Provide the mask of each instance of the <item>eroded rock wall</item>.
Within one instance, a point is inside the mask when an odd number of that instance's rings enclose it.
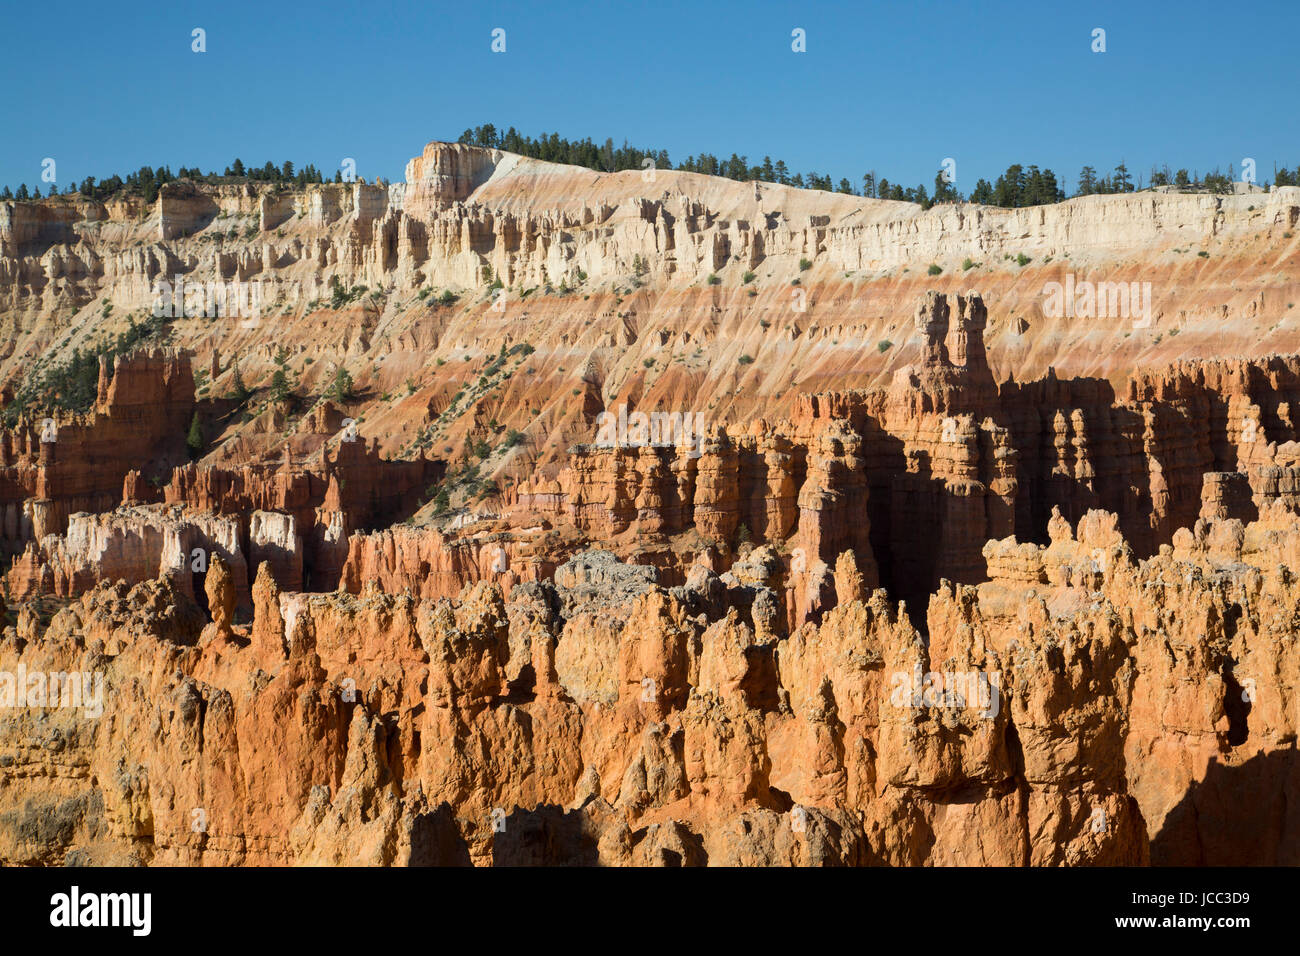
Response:
[[[1288,570],[1273,564],[1279,548],[1300,553],[1300,519],[1275,506],[1261,522],[1203,521],[1150,559],[1136,559],[1111,513],[1088,512],[1075,528],[1053,515],[1050,544],[989,542],[989,581],[977,587],[944,583],[928,602],[928,642],[883,591],[866,589],[847,550],[835,568],[841,599],[816,623],[781,634],[778,590],[698,568],[687,584],[665,589],[653,570],[587,554],[556,569],[551,582],[475,583],[453,602],[379,593],[314,595],[281,592],[265,565],[253,589],[253,624],[209,623],[169,581],[99,586],[43,626],[25,617],[0,645],[4,670],[102,670],[106,683],[101,716],[69,708],[25,709],[4,723],[0,797],[0,857],[9,862],[291,863],[990,864],[1296,863],[1300,845],[1295,812],[1285,795],[1293,778],[1297,663],[1286,628],[1298,608]],[[220,606],[231,583],[220,561],[209,574],[209,604]],[[37,827],[42,812],[60,826]]]

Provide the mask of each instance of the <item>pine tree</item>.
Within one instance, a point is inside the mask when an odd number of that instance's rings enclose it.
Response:
[[[1007,208],[1017,208],[1025,204],[1024,200],[1026,191],[1026,178],[1024,169],[1019,163],[1008,167],[1005,173],[999,177],[994,186],[995,205]]]
[[[1054,173],[1050,168],[1043,171],[1043,186],[1044,202],[1051,203],[1061,202],[1065,200],[1065,193],[1058,183]]]
[[[1083,196],[1091,195],[1098,192],[1098,184],[1096,172],[1094,168],[1090,166],[1084,166],[1080,173],[1076,195]]]
[[[352,377],[343,366],[339,366],[336,371],[332,382],[327,393],[327,397],[340,404],[349,402],[352,398],[354,385]]]
[[[272,377],[270,385],[270,395],[271,401],[276,403],[284,401],[288,398],[292,390],[292,385],[288,374],[284,368],[277,368]]]
[[[272,402],[283,402],[290,398],[295,384],[291,374],[285,366],[290,355],[282,345],[277,351],[274,359],[276,366],[276,370],[273,374],[270,385],[270,398]]]
[[[204,441],[202,425],[197,409],[193,415],[187,436],[186,443],[191,459],[197,460],[200,456],[204,445]]]
[[[944,170],[941,169],[936,175],[934,182],[934,203],[955,202],[959,200],[959,196],[956,190],[946,178]]]
[[[1116,166],[1112,181],[1113,185],[1116,192],[1126,193],[1134,191],[1131,177],[1125,164],[1122,162]]]
[[[251,393],[244,382],[238,363],[236,362],[232,368],[231,391],[228,396],[241,404],[247,400]]]

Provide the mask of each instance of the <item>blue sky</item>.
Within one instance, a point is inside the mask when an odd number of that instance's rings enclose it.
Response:
[[[313,163],[331,175],[343,157],[355,157],[359,176],[400,179],[405,161],[431,139],[455,139],[464,129],[487,121],[531,135],[544,131],[667,149],[674,163],[699,151],[785,159],[792,172],[821,171],[859,183],[868,168],[898,183],[931,185],[943,158],[957,159],[957,187],[968,194],[978,177],[993,178],[1013,161],[1053,168],[1072,192],[1083,163],[1107,173],[1121,159],[1144,177],[1153,163],[1206,171],[1253,157],[1263,180],[1278,166],[1300,165],[1294,38],[1300,25],[1298,0],[1268,0],[1237,6],[1206,2],[1132,3],[891,2],[887,3],[623,3],[247,2],[166,3],[147,13],[138,5],[56,1],[6,5],[0,112],[0,184],[38,183],[43,158],[56,159],[59,185],[155,165],[225,168],[232,160]],[[206,29],[207,53],[191,52],[193,28]],[[791,30],[806,30],[807,53],[791,52]],[[506,53],[491,52],[491,30],[506,29]],[[1106,53],[1092,53],[1092,30],[1106,29]]]

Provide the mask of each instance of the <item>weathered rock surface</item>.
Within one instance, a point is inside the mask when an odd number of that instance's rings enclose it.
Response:
[[[101,363],[96,400],[87,415],[24,416],[0,437],[0,555],[8,560],[0,626],[0,864],[1092,865],[1297,863],[1295,580],[1300,561],[1300,358],[1287,304],[1296,296],[1300,189],[1231,198],[1142,193],[1019,210],[901,204],[669,172],[601,174],[471,147],[431,143],[396,186],[361,182],[290,189],[169,183],[151,208],[137,200],[0,203],[0,401],[10,403],[23,376],[117,333],[154,303],[160,279],[258,285],[256,315],[168,315],[156,346]],[[1158,291],[1149,318],[1047,315],[1037,291],[1069,271],[1109,281],[1150,281]],[[288,396],[267,387],[278,370],[296,383]]]
[[[78,511],[96,512],[110,510],[121,501],[125,482],[132,472],[160,479],[185,460],[185,436],[194,408],[194,381],[188,355],[171,350],[139,350],[110,362],[101,358],[96,402],[88,416],[60,415],[39,420],[24,419],[16,429],[0,431],[0,513],[4,518],[0,536],[0,550],[10,555],[23,549],[27,541],[66,531],[70,515]]]
[[[387,186],[363,181],[280,190],[270,185],[169,184],[150,208],[137,199],[100,203],[69,196],[0,204],[0,381],[15,381],[38,360],[53,361],[153,310],[160,282],[257,290],[257,315],[180,315],[168,324],[173,343],[193,352],[215,396],[230,392],[234,356],[249,385],[268,382],[281,347],[305,388],[322,390],[338,365],[350,369],[359,387],[352,414],[389,454],[417,447],[462,450],[490,420],[528,432],[529,441],[500,471],[526,477],[537,459],[556,472],[569,444],[592,440],[591,412],[624,404],[702,414],[717,423],[791,417],[801,394],[887,385],[899,368],[919,363],[928,345],[910,321],[916,298],[932,287],[951,294],[976,285],[987,303],[996,378],[1029,381],[1046,375],[1105,378],[1118,388],[1135,367],[1216,355],[1253,357],[1300,350],[1300,329],[1287,311],[1299,292],[1300,189],[1285,186],[1261,195],[1208,196],[1161,192],[1085,197],[1045,207],[1005,210],[965,204],[917,205],[670,171],[601,173],[468,146],[434,142],[408,163],[405,182]],[[1151,283],[1143,310],[1055,314],[1044,289],[1071,276],[1089,283]],[[526,345],[537,350],[515,375],[477,387],[484,367],[501,350]],[[274,442],[250,422],[231,426],[245,443]],[[362,297],[334,309],[330,287],[335,280]],[[499,279],[505,299],[489,293]]]
[[[10,629],[0,647],[3,670],[103,670],[103,714],[92,718],[73,708],[25,709],[1,725],[0,856],[5,862],[122,861],[201,863],[999,864],[1300,863],[1300,823],[1287,791],[1294,775],[1298,663],[1288,629],[1300,598],[1275,553],[1300,554],[1300,519],[1276,505],[1261,522],[1203,521],[1150,559],[1137,560],[1110,513],[1089,512],[1075,529],[1057,515],[1050,544],[988,543],[989,581],[977,587],[943,584],[928,603],[926,639],[884,594],[847,583],[854,569],[838,561],[846,599],[786,635],[718,590],[738,589],[703,571],[686,587],[664,590],[654,570],[619,564],[609,554],[584,555],[507,597],[495,583],[476,583],[454,601],[383,595],[304,595],[281,592],[265,569],[257,582],[253,624],[232,623],[233,586],[219,557],[207,573],[212,622],[197,643],[194,606],[171,582],[101,585],[23,636]]]

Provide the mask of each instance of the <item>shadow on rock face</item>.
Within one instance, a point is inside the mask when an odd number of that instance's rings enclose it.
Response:
[[[454,814],[448,804],[444,803],[432,812],[419,815],[412,821],[410,839],[411,845],[410,866],[471,866],[469,848],[457,825]]]
[[[567,810],[558,806],[540,806],[531,811],[516,808],[501,822],[502,830],[493,835],[493,866],[593,866],[598,864],[597,838],[592,832],[588,816],[582,810]]]
[[[1300,864],[1300,752],[1289,748],[1261,754],[1237,766],[1212,763],[1203,779],[1192,786],[1168,815],[1151,843],[1151,864],[1157,866],[1283,866]]]

